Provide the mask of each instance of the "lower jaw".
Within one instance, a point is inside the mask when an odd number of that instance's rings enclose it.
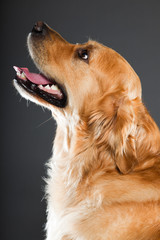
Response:
[[[66,95],[63,90],[63,98],[61,99],[56,98],[56,97],[51,94],[47,93],[44,91],[38,88],[36,84],[33,84],[28,81],[24,81],[16,77],[15,79],[18,85],[20,86],[26,91],[30,94],[34,96],[32,97],[36,96],[42,99],[48,103],[54,106],[61,108],[65,108],[67,104],[67,99]]]

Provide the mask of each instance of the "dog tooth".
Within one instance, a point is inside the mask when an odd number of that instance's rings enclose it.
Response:
[[[21,76],[21,78],[25,80],[26,80],[26,77],[24,73],[22,71]]]
[[[50,86],[48,85],[45,86],[46,89],[50,89]]]
[[[58,90],[58,87],[56,85],[52,85],[51,88],[53,90]]]
[[[43,86],[41,85],[37,85],[41,88],[43,88]]]

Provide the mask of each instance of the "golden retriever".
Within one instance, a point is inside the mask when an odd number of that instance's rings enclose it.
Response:
[[[57,122],[57,127],[53,150],[53,155],[48,164],[48,175],[46,191],[48,207],[47,211],[48,215],[46,229],[46,240],[160,240],[160,132],[156,124],[142,103],[140,79],[126,60],[115,51],[95,41],[89,41],[83,44],[70,44],[43,22],[37,22],[28,37],[28,46],[30,55],[41,73],[40,74],[32,73],[26,68],[14,67],[17,73],[13,84],[22,96],[49,109]]]

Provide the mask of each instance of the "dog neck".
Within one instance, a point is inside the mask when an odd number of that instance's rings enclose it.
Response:
[[[79,118],[78,114],[74,113],[68,113],[64,112],[55,116],[55,114],[53,115],[56,120],[57,124],[57,128],[56,133],[54,144],[54,152],[56,155],[63,154],[70,154],[73,144],[71,144],[71,143],[75,137],[76,133],[76,128],[79,123]]]
[[[99,147],[101,152],[97,157],[97,150],[94,139],[93,135],[91,135],[86,122],[81,119],[78,114],[74,113],[70,114],[65,114],[60,115],[56,116],[57,123],[57,127],[56,134],[53,147],[53,161],[56,168],[56,173],[60,176],[61,174],[62,179],[69,185],[73,187],[77,187],[79,183],[83,181],[88,175],[96,170],[96,168],[103,167],[109,171],[114,169],[115,165],[111,155],[106,151],[105,146]],[[98,161],[96,160],[98,156]]]

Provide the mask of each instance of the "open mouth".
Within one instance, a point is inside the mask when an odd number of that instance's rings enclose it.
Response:
[[[62,108],[66,106],[67,102],[67,97],[64,88],[53,79],[49,79],[45,76],[42,74],[33,73],[29,72],[28,68],[22,68],[14,66],[13,68],[14,68],[16,72],[16,76],[15,79],[19,85],[25,89],[25,90],[33,95],[38,96],[47,102],[58,107],[60,107]]]

